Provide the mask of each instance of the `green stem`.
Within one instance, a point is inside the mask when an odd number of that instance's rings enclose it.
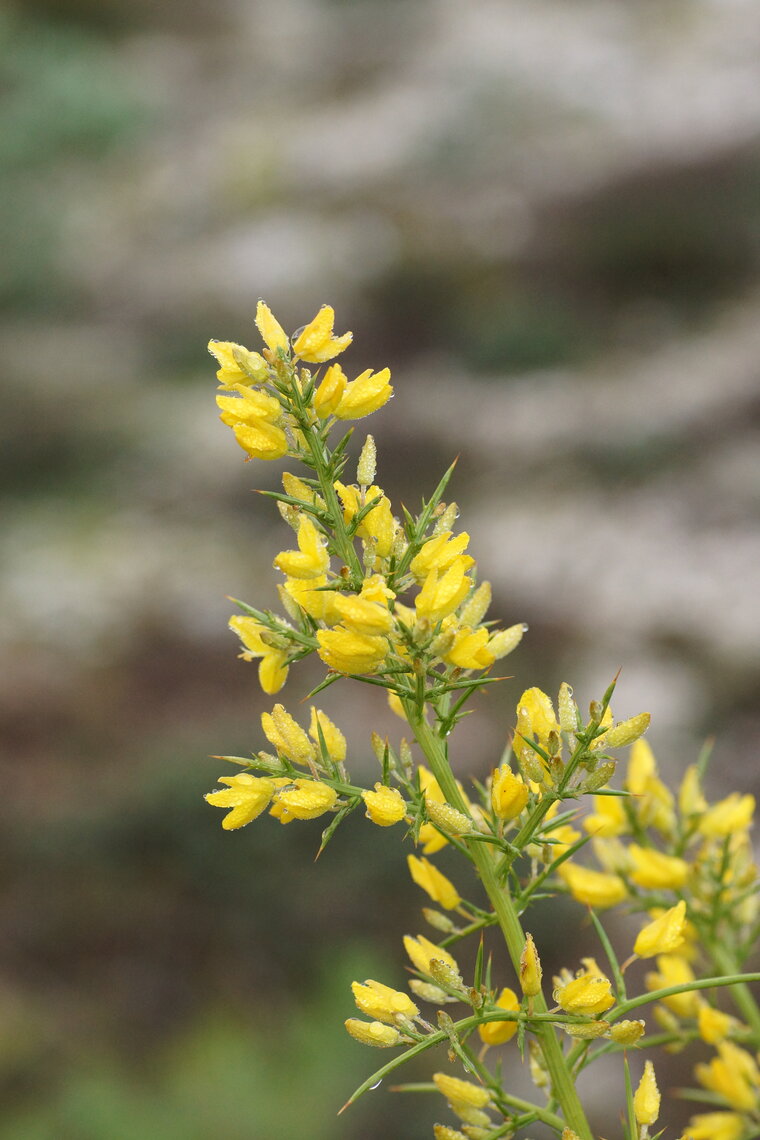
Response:
[[[756,1036],[760,1038],[760,1011],[750,990],[744,982],[739,982],[732,985],[731,993],[736,1005],[747,1023],[752,1029]],[[723,973],[730,976],[740,973],[736,963],[729,952],[720,943],[710,941],[708,947],[710,955],[715,963]]]
[[[525,936],[512,899],[499,883],[493,854],[487,844],[467,842],[469,853],[493,908],[504,937],[515,971],[519,975],[521,957],[525,944]],[[554,1028],[550,1021],[534,1027],[551,1080],[553,1096],[561,1107],[567,1124],[584,1140],[593,1140],[593,1136]],[[460,792],[450,767],[443,742],[417,709],[407,708],[409,719],[417,740],[448,802],[462,812],[468,813],[467,805]],[[537,994],[533,1000],[534,1010],[540,1015],[548,1012],[543,994]]]

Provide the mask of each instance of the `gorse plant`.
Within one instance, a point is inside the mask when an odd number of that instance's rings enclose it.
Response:
[[[392,709],[406,722],[411,739],[396,744],[372,734],[379,778],[370,789],[351,781],[343,732],[315,706],[305,728],[279,702],[261,719],[268,746],[249,758],[223,757],[245,770],[218,780],[225,787],[206,796],[209,804],[229,810],[221,826],[236,830],[268,811],[282,823],[328,816],[322,848],[349,814],[360,809],[375,826],[397,828],[420,853],[407,855],[412,878],[436,906],[422,911],[433,935],[403,938],[414,972],[409,993],[372,978],[351,986],[360,1015],[344,1023],[356,1041],[394,1053],[352,1096],[353,1100],[409,1059],[444,1044],[452,1067],[418,1088],[439,1092],[458,1123],[433,1125],[436,1140],[497,1140],[539,1121],[565,1140],[592,1140],[597,1135],[577,1091],[578,1075],[607,1053],[621,1055],[620,1104],[626,1140],[645,1140],[661,1118],[654,1062],[628,1056],[647,1048],[679,1049],[697,1040],[708,1043],[715,1055],[694,1069],[700,1089],[683,1093],[709,1107],[692,1118],[683,1140],[749,1140],[760,1135],[760,1014],[749,986],[760,974],[741,973],[758,936],[758,880],[748,836],[754,809],[754,797],[735,793],[709,806],[701,785],[708,754],[687,771],[676,794],[663,783],[644,735],[648,713],[616,723],[610,708],[614,682],[584,717],[566,683],[555,701],[536,687],[518,699],[512,743],[486,781],[465,790],[450,763],[452,733],[475,692],[498,681],[488,670],[519,645],[525,626],[496,627],[487,617],[491,591],[487,582],[478,582],[466,532],[456,533],[457,506],[443,500],[450,470],[416,516],[403,508],[399,518],[376,480],[376,444],[367,435],[355,468],[349,468],[350,429],[331,442],[337,428],[379,410],[392,395],[389,370],[364,372],[351,382],[333,360],[349,346],[352,334],[334,335],[334,310],[326,306],[291,339],[261,301],[255,319],[265,346],[260,353],[226,341],[209,343],[219,367],[221,417],[250,459],[295,459],[303,472],[283,474],[283,492],[270,492],[296,541],[274,559],[285,617],[239,602],[241,613],[230,620],[247,660],[258,659],[260,684],[267,694],[279,693],[294,662],[315,652],[328,669],[314,693],[347,678],[384,689]],[[524,925],[531,903],[562,892],[590,914],[588,955],[548,982],[542,978],[541,951]],[[456,849],[479,881],[478,902],[466,900],[430,858],[447,845]],[[513,1094],[488,1052],[503,1045],[528,1064],[536,1091],[531,1100]],[[617,951],[598,914],[615,907],[641,916],[634,944]],[[511,976],[498,978],[482,947],[486,927],[499,928],[511,961]],[[635,957],[651,960],[643,994],[626,989],[626,967]],[[481,938],[472,975],[464,977],[454,952],[471,935]],[[613,787],[621,749],[630,749],[621,786]]]

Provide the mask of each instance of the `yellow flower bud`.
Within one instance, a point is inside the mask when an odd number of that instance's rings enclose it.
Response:
[[[277,802],[282,811],[281,821],[288,822],[292,819],[308,820],[316,818],[333,807],[337,799],[337,794],[333,788],[323,782],[304,779],[295,779],[290,786],[277,793]]]
[[[644,927],[637,936],[634,947],[634,953],[641,957],[649,957],[662,954],[670,954],[684,943],[684,930],[686,910],[686,902],[682,900]]]
[[[698,1064],[695,1068],[695,1075],[703,1087],[725,1099],[732,1109],[745,1113],[754,1113],[758,1106],[758,1090],[760,1086],[760,1073],[754,1059],[750,1053],[728,1041],[718,1043],[718,1055],[706,1064]]]
[[[299,526],[297,539],[299,551],[283,551],[275,559],[273,565],[291,578],[302,579],[313,579],[325,574],[329,566],[330,560],[328,550],[314,524],[308,516],[304,515]]]
[[[412,1019],[420,1014],[418,1008],[406,994],[370,979],[363,983],[353,982],[351,988],[359,1011],[370,1018],[390,1024],[396,1024],[399,1019]]]
[[[530,998],[541,992],[542,970],[539,956],[532,935],[527,933],[524,947],[521,955],[519,971],[519,980],[523,993]]]
[[[460,619],[463,626],[476,627],[481,623],[490,605],[492,593],[491,586],[488,581],[483,581],[474,591],[471,596],[462,608],[460,615]]]
[[[377,450],[374,438],[371,434],[368,434],[363,445],[357,465],[357,483],[361,486],[369,486],[373,484],[376,473],[376,464]]]
[[[592,1040],[606,1035],[610,1027],[610,1023],[601,1019],[585,1023],[571,1024],[563,1024],[562,1029],[571,1037],[578,1040]]]
[[[227,789],[217,791],[205,795],[206,801],[214,806],[233,809],[222,819],[222,827],[228,831],[243,827],[259,816],[269,804],[275,791],[276,784],[268,777],[255,777],[247,772],[230,777],[220,777],[218,782],[228,785]]]
[[[439,987],[420,979],[412,978],[409,982],[410,987],[417,997],[428,1002],[439,1005],[459,1000],[458,998],[450,995]]]
[[[255,322],[262,337],[270,352],[275,353],[279,350],[289,353],[289,341],[287,335],[274,317],[268,306],[261,299],[257,306]]]
[[[238,424],[246,424],[252,427],[275,423],[282,417],[282,409],[278,400],[268,394],[254,389],[239,386],[234,389],[238,394],[234,396],[217,395],[216,402],[221,411],[220,418],[225,425],[232,427]]]
[[[345,350],[352,341],[354,335],[349,332],[339,337],[333,335],[335,314],[333,308],[324,304],[311,322],[305,326],[296,339],[293,345],[294,354],[301,359],[311,363],[322,363],[333,358]]]
[[[288,450],[287,439],[284,432],[280,427],[264,421],[252,425],[241,423],[237,423],[231,426],[237,442],[244,451],[252,458],[264,460],[274,460],[280,458],[286,454]]]
[[[422,974],[430,974],[430,964],[432,960],[437,960],[442,962],[458,972],[457,962],[451,954],[443,948],[434,944],[421,935],[416,938],[409,936],[404,936],[403,943],[406,951],[416,969]]]
[[[679,789],[678,798],[679,810],[683,816],[700,815],[707,809],[707,803],[702,792],[701,773],[696,765],[690,765],[686,770]]]
[[[573,697],[573,691],[571,687],[567,682],[563,682],[560,687],[558,697],[558,715],[559,721],[562,731],[573,733],[578,729],[578,710],[577,705]]]
[[[722,838],[738,831],[744,830],[750,826],[755,808],[755,798],[752,794],[741,795],[737,793],[731,793],[728,797],[709,808],[701,818],[698,827],[699,832],[704,836]]]
[[[365,1022],[354,1018],[345,1020],[345,1027],[352,1037],[364,1044],[383,1048],[392,1047],[398,1044],[402,1041],[401,1035],[396,1028],[385,1024],[379,1021]]]
[[[649,726],[651,718],[650,713],[641,713],[634,717],[618,723],[608,730],[604,736],[604,746],[614,748],[628,745],[639,739]]]
[[[388,827],[402,820],[406,814],[407,806],[398,789],[386,786],[378,782],[374,787],[374,791],[367,790],[361,793],[365,804],[367,817],[378,826]]]
[[[434,1140],[468,1140],[468,1138],[460,1131],[445,1125],[436,1124],[433,1126],[434,1132]]]
[[[453,883],[445,876],[426,858],[421,859],[410,854],[407,858],[408,865],[413,881],[424,890],[431,898],[435,902],[449,910],[458,906],[461,900],[459,895]]]
[[[347,674],[364,674],[373,673],[377,671],[387,655],[388,647],[384,638],[358,633],[340,626],[333,630],[317,631],[318,655],[332,671]]]
[[[517,1020],[511,1021],[492,1021],[481,1024],[478,1028],[479,1036],[484,1043],[491,1046],[496,1046],[508,1042],[516,1033],[518,1026]],[[498,1007],[507,1011],[516,1012],[520,1009],[520,1002],[514,991],[509,988],[503,988],[496,1003]]]
[[[643,1075],[633,1098],[634,1112],[637,1123],[641,1125],[649,1125],[655,1123],[659,1114],[661,1097],[657,1085],[653,1066],[651,1061],[646,1061]]]
[[[611,1027],[609,1035],[612,1041],[620,1045],[629,1046],[636,1044],[645,1032],[645,1022],[642,1020],[624,1020],[617,1023]]]
[[[442,803],[430,798],[426,792],[426,810],[431,822],[444,831],[451,835],[458,836],[473,830],[474,824],[468,817],[447,803]]]
[[[365,489],[363,494],[357,486],[351,485],[345,486],[337,480],[334,486],[340,497],[344,510],[344,520],[349,523],[364,505],[379,499],[375,506],[363,517],[356,531],[357,535],[372,545],[378,557],[386,558],[392,553],[396,532],[396,524],[392,514],[390,502],[378,486],[373,485]]]
[[[580,1140],[580,1138],[576,1132],[568,1127],[564,1128],[561,1136],[561,1140]]]
[[[529,789],[522,779],[513,773],[507,764],[493,771],[491,789],[491,804],[495,815],[504,820],[511,820],[520,815],[529,800]]]
[[[603,909],[618,905],[626,896],[625,884],[619,876],[595,871],[567,861],[559,867],[558,872],[565,882],[572,896],[579,902],[597,909]]]
[[[433,1080],[439,1092],[450,1102],[464,1103],[476,1108],[483,1108],[490,1103],[491,1095],[487,1089],[470,1082],[440,1072],[433,1074]]]
[[[333,599],[333,607],[343,625],[354,633],[370,636],[382,636],[391,630],[393,623],[393,617],[388,608],[387,603],[371,600],[361,595],[344,595],[336,593]]]
[[[280,691],[287,679],[289,668],[287,664],[287,655],[284,651],[274,650],[263,656],[259,664],[258,675],[262,691],[269,695],[273,695]]]
[[[628,849],[632,865],[630,878],[638,886],[649,889],[668,889],[677,890],[685,884],[689,874],[689,865],[682,859],[662,853],[651,848],[644,848],[632,843]]]
[[[393,394],[393,388],[389,382],[391,373],[387,367],[378,372],[368,369],[359,375],[354,381],[347,384],[343,395],[334,413],[338,419],[347,420],[363,418],[384,406]]]
[[[511,653],[520,643],[528,627],[523,623],[519,623],[493,633],[489,639],[488,648],[495,660],[499,660]]]

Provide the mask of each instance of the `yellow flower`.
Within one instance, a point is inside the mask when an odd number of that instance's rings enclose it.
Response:
[[[442,575],[436,570],[431,570],[415,600],[415,608],[419,618],[427,618],[432,622],[438,622],[455,611],[468,594],[472,584],[470,578],[466,577],[464,572],[467,567],[466,560],[460,555]]]
[[[232,427],[238,424],[246,424],[256,427],[263,423],[274,424],[282,417],[282,407],[277,399],[263,392],[240,385],[235,388],[237,396],[217,395],[216,402],[220,410],[220,418],[225,425]]]
[[[335,591],[320,588],[328,584],[327,575],[321,575],[310,579],[289,578],[282,584],[282,588],[288,596],[310,616],[318,621],[323,621],[327,624],[335,624],[339,619],[338,615],[334,608]]]
[[[260,334],[270,352],[275,354],[280,350],[289,354],[289,341],[287,335],[276,320],[265,302],[259,300],[257,307],[255,321]]]
[[[587,817],[584,821],[584,828],[590,835],[600,838],[608,838],[618,836],[629,830],[629,825],[622,796],[596,795],[594,799],[595,812]]]
[[[304,731],[286,711],[283,705],[278,703],[274,706],[271,714],[266,712],[261,715],[262,728],[267,738],[279,755],[283,756],[293,764],[308,765],[315,759],[315,749]]]
[[[727,1037],[737,1024],[735,1019],[719,1010],[706,1004],[702,1004],[699,1009],[698,1016],[698,1030],[702,1039],[709,1044],[716,1045]]]
[[[677,890],[685,884],[689,874],[689,865],[683,860],[677,857],[668,855],[650,848],[644,848],[632,843],[628,849],[633,868],[630,873],[631,880],[640,887],[650,889],[668,889]]]
[[[616,1002],[611,990],[611,984],[592,958],[583,959],[586,968],[572,979],[563,983],[563,979],[555,978],[554,999],[566,1012],[589,1016],[595,1016],[606,1011]]]
[[[340,626],[333,630],[317,631],[318,655],[332,671],[347,674],[364,674],[376,672],[387,656],[388,648],[384,638],[356,633]]]
[[[431,974],[430,966],[433,959],[442,962],[451,969],[458,971],[458,966],[454,957],[443,948],[432,943],[421,935],[416,938],[409,936],[404,936],[403,943],[406,951],[415,968],[422,974]]]
[[[557,871],[565,882],[572,896],[579,902],[594,908],[603,909],[617,905],[626,897],[625,884],[619,876],[595,871],[566,861]]]
[[[679,789],[678,798],[679,810],[683,816],[700,815],[707,809],[707,803],[702,792],[701,775],[696,765],[690,765],[686,770]]]
[[[333,607],[343,625],[355,633],[373,636],[386,634],[392,629],[393,617],[388,608],[388,599],[374,597],[372,591],[365,592],[364,585],[360,594],[347,596],[342,594],[334,594]],[[388,591],[393,598],[392,592]]]
[[[526,932],[526,938],[519,965],[519,980],[523,993],[529,997],[535,996],[541,992],[542,974],[542,969],[535,943],[531,934]]]
[[[699,821],[698,829],[701,834],[710,837],[722,838],[738,831],[744,830],[750,826],[755,808],[755,797],[750,794],[742,795],[738,793],[732,793],[708,809]]]
[[[760,1073],[752,1055],[729,1041],[722,1041],[717,1046],[719,1055],[706,1064],[698,1064],[695,1068],[695,1075],[703,1087],[725,1099],[730,1107],[740,1112],[754,1112],[758,1105],[758,1089],[760,1085]]]
[[[300,521],[297,538],[299,551],[283,551],[275,559],[273,565],[291,578],[302,579],[313,579],[324,575],[329,567],[330,560],[328,551],[319,532],[309,517],[304,515]]]
[[[652,1061],[646,1061],[643,1075],[633,1098],[635,1118],[639,1125],[649,1125],[655,1123],[659,1114],[661,1097],[657,1085]]]
[[[345,1020],[344,1024],[349,1034],[361,1043],[382,1048],[392,1047],[400,1043],[402,1039],[400,1034],[396,1028],[386,1025],[379,1021],[365,1022],[355,1018]]]
[[[225,342],[211,339],[208,344],[208,350],[216,359],[220,366],[216,374],[222,388],[233,388],[241,384],[248,384],[252,381],[264,384],[268,379],[268,368],[265,360],[261,355],[233,342]]]
[[[426,858],[421,859],[413,855],[408,855],[407,862],[413,881],[425,891],[433,901],[447,909],[452,909],[458,906],[461,900],[455,886]]]
[[[432,570],[445,571],[462,555],[469,543],[469,535],[465,531],[454,539],[452,531],[445,531],[425,542],[410,563],[410,570],[419,583],[423,582]],[[467,566],[474,565],[474,559],[466,555]]]
[[[689,1125],[679,1140],[739,1140],[745,1134],[745,1122],[743,1117],[735,1113],[729,1112],[715,1112],[709,1113],[697,1114],[691,1117]]]
[[[323,782],[300,778],[294,780],[284,790],[277,792],[277,802],[282,811],[281,820],[286,823],[293,819],[306,820],[316,818],[332,808],[338,798],[335,790]]]
[[[374,791],[366,790],[361,793],[367,810],[366,815],[376,825],[384,827],[391,826],[403,819],[406,813],[407,806],[398,789],[385,786],[379,782],[375,784]]]
[[[315,743],[317,750],[321,751],[320,738],[320,729],[329,758],[334,762],[339,764],[345,761],[347,753],[347,743],[344,735],[322,710],[318,710],[312,706],[309,734]]]
[[[390,384],[390,369],[384,368],[378,372],[368,369],[361,373],[354,381],[347,384],[339,403],[333,413],[339,420],[350,420],[363,418],[384,406],[393,394],[393,388]]]
[[[489,1102],[491,1098],[490,1093],[486,1088],[464,1080],[440,1072],[433,1074],[433,1080],[438,1090],[450,1103],[457,1102],[471,1105],[476,1108],[484,1108]]]
[[[357,1006],[361,1013],[375,1020],[395,1025],[400,1018],[412,1019],[420,1014],[418,1008],[406,994],[370,979],[363,984],[354,981],[351,987]]]
[[[341,366],[336,364],[329,367],[314,394],[314,409],[322,420],[333,414],[340,403],[346,388],[347,380]]]
[[[647,972],[645,979],[646,988],[650,992],[675,986],[687,984],[695,980],[695,975],[686,959],[677,954],[662,954],[656,958],[657,972]],[[671,995],[662,999],[663,1005],[680,1017],[694,1017],[698,1014],[699,998],[695,991],[686,991],[679,994]]]
[[[310,363],[322,363],[332,359],[346,349],[352,341],[354,335],[350,332],[336,338],[333,333],[335,314],[331,306],[324,305],[310,323],[305,326],[293,343],[294,355]]]
[[[541,767],[542,761],[529,742],[534,739],[542,748],[546,748],[550,733],[560,733],[560,725],[556,719],[551,699],[540,688],[532,687],[523,693],[517,705],[517,724],[514,739],[514,749],[518,759],[522,757],[530,765]]]
[[[392,551],[396,530],[396,525],[392,514],[390,502],[379,487],[375,485],[365,488],[364,495],[356,485],[344,485],[337,480],[334,485],[340,497],[344,510],[344,521],[349,524],[366,503],[379,499],[375,506],[363,517],[356,531],[357,535],[373,544],[376,554],[381,558],[387,558]]]
[[[529,788],[520,777],[514,774],[507,764],[493,771],[491,787],[491,804],[495,815],[501,819],[511,820],[519,816],[528,802],[529,794]]]
[[[229,788],[204,795],[205,800],[214,806],[233,809],[222,819],[222,827],[227,830],[238,829],[250,823],[264,811],[270,802],[275,790],[275,783],[267,777],[255,777],[247,772],[230,777],[221,777],[218,782],[226,784]]]
[[[253,618],[235,614],[228,623],[230,628],[238,634],[244,646],[244,652],[240,655],[246,662],[260,656],[259,673],[259,681],[264,692],[272,696],[284,686],[288,673],[287,652],[268,645],[262,640],[262,634],[266,636],[269,631]]]
[[[634,953],[640,957],[650,957],[663,954],[670,954],[683,944],[686,909],[686,901],[681,901],[648,924],[639,933],[634,944]]]
[[[482,1041],[487,1045],[494,1046],[508,1042],[516,1033],[518,1026],[517,1020],[512,1021],[493,1021],[482,1024],[477,1028]],[[514,991],[509,988],[503,988],[496,1003],[499,1008],[516,1013],[520,1008],[520,1002]]]
[[[490,636],[488,631],[484,626],[474,630],[465,626],[456,631],[453,643],[448,651],[443,654],[443,659],[446,663],[462,669],[485,669],[490,667],[496,659],[490,647]]]
[[[633,744],[630,754],[625,786],[627,790],[637,797],[634,807],[638,821],[644,827],[652,825],[664,834],[671,834],[675,827],[674,798],[671,790],[658,778],[656,760],[648,743],[640,738]]]

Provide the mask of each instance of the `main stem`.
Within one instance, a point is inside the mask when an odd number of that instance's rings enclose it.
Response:
[[[554,1097],[561,1107],[568,1126],[574,1130],[582,1140],[594,1140],[593,1136],[554,1028],[550,1022],[534,1025],[534,1031],[539,1042],[546,1067],[549,1073]],[[510,895],[499,882],[492,852],[486,844],[475,842],[468,844],[468,849],[494,910],[515,970],[519,975],[520,961],[525,943],[525,935]],[[448,802],[453,806],[466,813],[468,809],[455,780],[447,758],[444,742],[416,710],[408,708],[409,719],[417,740]],[[533,1000],[533,1007],[536,1013],[547,1013],[547,1007],[543,994],[539,993]]]

